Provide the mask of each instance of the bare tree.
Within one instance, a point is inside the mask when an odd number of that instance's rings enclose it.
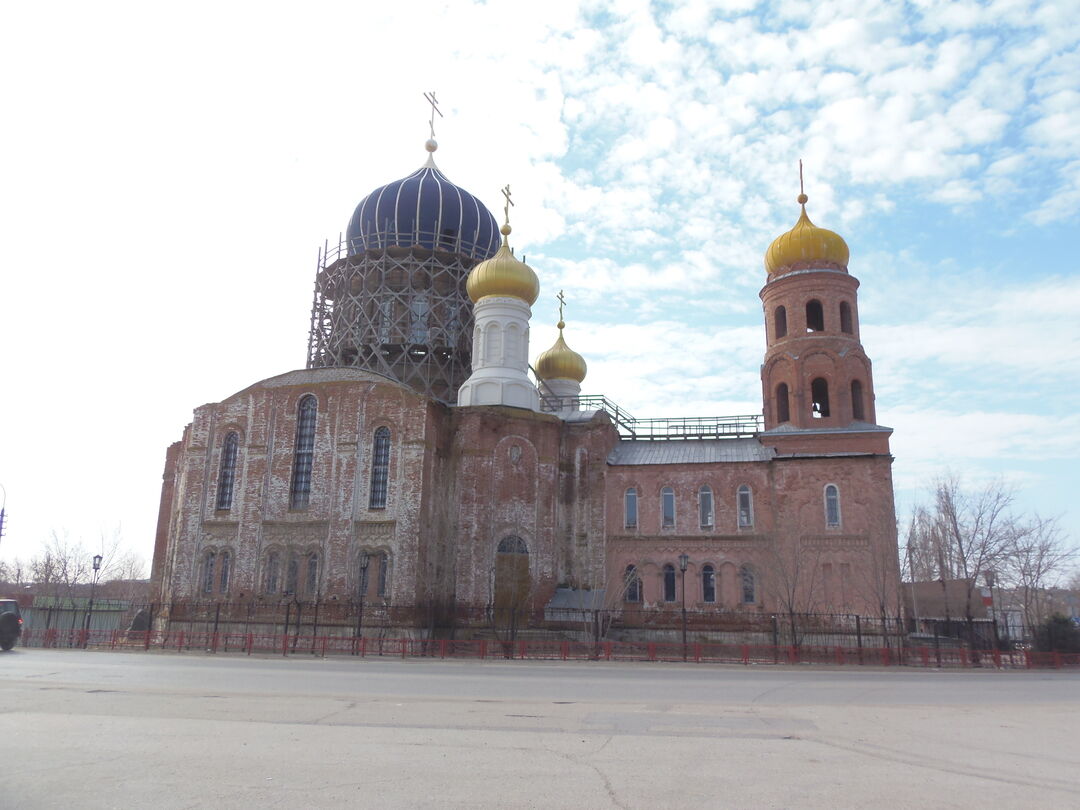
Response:
[[[801,638],[798,625],[798,614],[814,612],[818,605],[821,589],[820,549],[806,546],[798,540],[782,544],[774,539],[770,551],[771,564],[769,569],[768,586],[780,610],[786,617],[792,646],[799,646]]]
[[[1048,589],[1057,586],[1076,556],[1076,550],[1069,545],[1060,529],[1056,518],[1045,519],[1036,515],[1021,530],[1014,533],[1007,549],[1007,554],[1000,571],[1005,585],[1014,588],[1022,607],[1026,626],[1030,629],[1040,625],[1047,617],[1046,603]]]

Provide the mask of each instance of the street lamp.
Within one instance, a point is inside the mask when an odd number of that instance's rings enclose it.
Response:
[[[687,553],[682,553],[678,559],[681,573],[682,607],[682,636],[683,658],[685,662],[687,659],[687,620],[685,590],[685,576],[689,560]]]
[[[90,628],[93,609],[94,598],[101,565],[103,558],[100,554],[94,556],[92,564],[93,572],[92,587],[86,619],[86,626],[87,636],[84,642],[84,648],[88,642],[88,636]]]

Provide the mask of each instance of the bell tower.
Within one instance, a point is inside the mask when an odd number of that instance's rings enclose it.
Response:
[[[794,227],[774,240],[765,254],[766,284],[760,293],[765,319],[767,348],[761,370],[765,428],[762,438],[782,452],[888,452],[888,438],[892,429],[877,425],[871,363],[860,341],[857,291],[860,282],[848,272],[849,247],[838,234],[812,224],[806,212],[807,195],[802,191],[797,199],[802,211]]]

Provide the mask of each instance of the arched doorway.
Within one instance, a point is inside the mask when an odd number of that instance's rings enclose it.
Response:
[[[513,630],[518,626],[521,615],[527,610],[531,587],[527,544],[518,536],[506,536],[499,542],[495,557],[494,598],[495,622],[498,627]]]

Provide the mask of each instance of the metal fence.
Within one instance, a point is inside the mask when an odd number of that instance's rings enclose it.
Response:
[[[673,662],[752,665],[759,664],[786,665],[807,664],[845,666],[902,666],[927,668],[1080,669],[1080,654],[1033,652],[1029,650],[1007,651],[941,647],[859,648],[819,645],[717,644],[703,643],[542,640],[456,639],[353,637],[320,635],[214,632],[183,630],[126,631],[118,630],[25,629],[21,645],[25,647],[136,650],[219,653],[301,655],[348,655],[366,657],[526,660]]]
[[[91,609],[85,602],[31,607],[24,611],[25,629],[39,635],[45,631],[74,632],[79,630],[131,632],[147,631],[199,633],[227,636],[291,636],[299,638],[413,638],[443,640],[545,641],[643,643],[685,643],[787,647],[836,647],[856,649],[899,649],[919,641],[926,647],[984,649],[1004,646],[989,622],[941,624],[932,622],[913,623],[900,618],[831,613],[771,613],[722,609],[704,610],[634,607],[615,609],[567,608],[497,609],[492,606],[430,603],[408,605],[333,599],[321,601],[255,599],[230,602],[188,600],[169,603],[96,602]]]

